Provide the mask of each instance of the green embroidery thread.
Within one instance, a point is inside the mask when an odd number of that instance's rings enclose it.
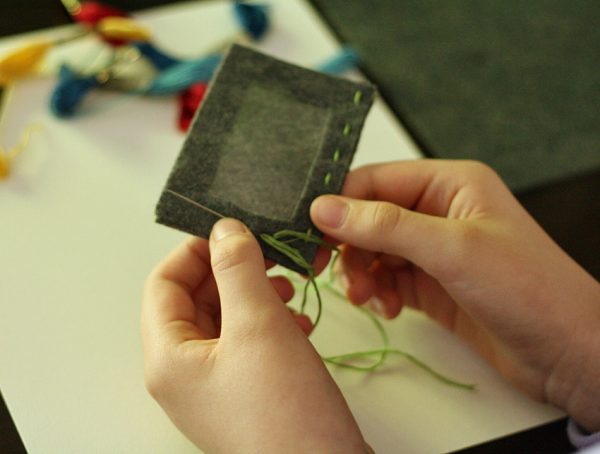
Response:
[[[319,285],[340,299],[347,300],[343,294],[333,287],[333,276],[331,271],[339,256],[339,249],[314,235],[309,231],[305,233],[286,230],[271,235],[261,234],[263,240],[303,268],[307,270],[308,279],[303,288],[302,298],[299,312],[304,315],[306,307],[308,287],[313,286],[317,300],[317,313],[313,326],[313,332],[321,319],[322,309],[322,296],[319,290]],[[322,357],[324,362],[340,367],[363,372],[373,372],[383,367],[389,355],[401,356],[429,374],[434,378],[448,385],[467,390],[476,390],[476,385],[460,382],[450,378],[438,372],[408,352],[390,347],[389,338],[383,324],[369,311],[362,307],[357,307],[374,325],[382,340],[382,348],[326,357]],[[298,240],[311,242],[327,248],[335,252],[330,269],[329,282],[317,282],[314,269],[290,243]],[[356,362],[377,358],[369,365],[361,365]],[[288,276],[292,280],[296,280],[292,276]]]
[[[333,162],[338,162],[340,158],[340,152],[339,148],[337,149],[336,149],[333,155]]]
[[[362,98],[362,92],[359,90],[357,90],[354,95],[354,96],[353,100],[355,105],[359,105]]]

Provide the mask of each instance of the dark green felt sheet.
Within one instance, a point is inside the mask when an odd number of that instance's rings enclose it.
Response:
[[[243,221],[257,237],[262,233],[272,234],[285,229],[322,235],[311,222],[309,216],[310,203],[320,194],[340,192],[358,142],[365,118],[374,99],[375,89],[371,84],[353,82],[289,64],[241,46],[235,45],[230,49],[217,73],[195,118],[157,206],[157,222],[206,238],[220,216],[237,218]],[[292,261],[261,241],[265,257],[296,271],[305,271]],[[313,260],[318,246],[298,239],[293,245],[309,263]]]
[[[434,157],[479,159],[493,166],[513,189],[518,191],[600,167],[600,2],[596,0],[567,1],[563,0],[448,0],[311,0],[344,41],[357,49],[366,72],[379,87],[383,95]]]

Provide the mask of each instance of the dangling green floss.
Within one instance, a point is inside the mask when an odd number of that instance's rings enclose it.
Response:
[[[366,352],[359,352],[322,358],[325,362],[342,367],[360,371],[371,372],[376,370],[384,364],[389,352],[390,354],[389,338],[383,324],[369,311],[363,307],[357,306],[356,308],[369,318],[377,330],[381,338],[383,345],[383,349]],[[349,360],[353,360],[372,355],[379,354],[379,358],[372,365],[366,366],[354,365],[345,361]],[[347,300],[343,294],[333,287],[332,282],[322,284],[327,290],[342,300]],[[338,253],[335,258],[336,260],[339,255]]]
[[[313,331],[319,322],[322,314],[322,299],[319,289],[319,284],[339,299],[347,300],[345,296],[333,286],[333,268],[339,257],[339,249],[313,234],[310,230],[306,232],[299,232],[288,230],[282,230],[271,235],[265,234],[260,235],[264,242],[291,260],[307,272],[308,279],[303,288],[303,293],[300,308],[300,313],[304,313],[307,301],[308,286],[313,286],[317,301],[317,313],[313,326]],[[370,373],[380,369],[385,363],[389,355],[402,356],[414,365],[428,373],[433,377],[448,385],[468,390],[476,390],[476,385],[465,383],[454,380],[438,372],[408,352],[390,347],[389,337],[382,323],[369,311],[362,307],[357,307],[373,324],[378,332],[382,341],[382,348],[373,350],[356,352],[326,357],[322,357],[323,361],[336,366],[358,371]],[[313,266],[305,260],[300,251],[289,244],[297,241],[303,241],[317,244],[322,247],[332,250],[335,254],[330,267],[329,282],[317,282]],[[373,364],[363,365],[355,363],[374,358]]]
[[[320,320],[322,312],[322,301],[318,285],[317,284],[314,268],[302,255],[299,250],[289,244],[295,241],[300,240],[336,250],[335,246],[330,245],[312,233],[309,229],[306,233],[289,230],[283,230],[270,235],[264,233],[260,235],[261,239],[267,244],[288,258],[297,265],[306,271],[307,281],[304,286],[302,300],[299,313],[304,314],[306,306],[309,285],[313,287],[317,301],[317,314],[313,323],[313,329],[317,326]]]
[[[373,372],[383,366],[388,355],[402,356],[414,365],[425,371],[438,380],[448,385],[472,391],[476,389],[476,385],[460,382],[452,379],[438,372],[420,360],[410,353],[399,349],[390,348],[389,343],[389,338],[382,323],[370,312],[366,309],[361,307],[356,307],[371,320],[379,333],[382,340],[383,346],[381,349],[357,352],[327,357],[322,358],[324,362],[341,367],[364,372]],[[332,286],[331,283],[324,283],[324,287],[340,299],[346,300],[346,297]],[[370,365],[364,366],[353,364],[352,361],[358,361],[370,358],[377,357],[379,358]]]

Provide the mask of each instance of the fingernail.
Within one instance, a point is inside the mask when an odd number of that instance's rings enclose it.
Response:
[[[312,209],[316,222],[331,228],[337,228],[342,225],[346,217],[348,209],[348,204],[341,198],[333,196],[323,196],[318,198],[313,202]]]
[[[384,303],[378,298],[374,296],[369,299],[367,303],[369,308],[374,312],[380,316],[384,318],[387,318],[386,314],[385,307]]]
[[[238,220],[229,218],[225,218],[220,220],[213,226],[212,235],[217,242],[228,236],[235,233],[244,233],[246,230],[244,225]]]

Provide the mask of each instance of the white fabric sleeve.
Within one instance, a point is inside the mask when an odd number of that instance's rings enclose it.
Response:
[[[592,448],[591,450],[585,449],[584,453],[593,452],[600,452],[600,432],[590,433],[587,432],[578,425],[574,420],[570,418],[567,425],[567,434],[570,441],[577,449]]]

